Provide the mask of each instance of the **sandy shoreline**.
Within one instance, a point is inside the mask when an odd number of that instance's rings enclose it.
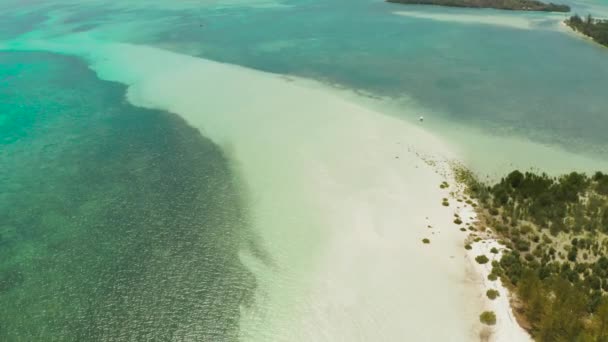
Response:
[[[600,47],[604,47],[604,46],[596,42],[593,38],[586,35],[577,30],[574,29],[567,25],[564,21],[560,21],[559,26],[559,31],[579,39],[582,39]]]
[[[495,281],[490,281],[487,277],[492,271],[491,262],[495,260],[500,260],[504,246],[501,246],[496,240],[490,239],[485,239],[480,241],[471,243],[472,249],[467,253],[472,266],[479,277],[479,285],[484,290],[484,295],[485,299],[484,304],[485,310],[493,311],[496,315],[497,319],[497,324],[489,329],[492,334],[492,341],[500,342],[523,341],[533,341],[530,336],[517,322],[510,304],[510,293],[502,284],[500,279]],[[493,289],[499,291],[499,297],[493,300],[488,299],[485,293],[488,289]],[[475,262],[475,257],[479,255],[486,255],[491,261],[487,264],[482,265]],[[499,254],[494,254],[489,251],[493,248],[499,249]]]
[[[533,341],[531,337],[517,322],[510,304],[511,295],[508,290],[502,283],[500,279],[493,281],[489,280],[488,277],[492,270],[492,261],[499,261],[505,248],[493,238],[491,230],[487,229],[484,233],[477,231],[475,235],[482,239],[476,242],[470,241],[471,249],[467,251],[467,258],[474,275],[475,281],[482,291],[483,304],[484,310],[493,311],[496,315],[497,321],[496,325],[483,328],[490,333],[490,341],[501,342],[524,341]],[[462,220],[464,225],[477,222],[477,215],[472,207],[466,206],[460,210],[459,214]],[[493,300],[489,299],[486,294],[486,291],[491,289],[499,291],[499,296]],[[485,255],[490,261],[485,264],[480,264],[474,259],[480,255]],[[491,253],[492,248],[498,249],[498,253]]]

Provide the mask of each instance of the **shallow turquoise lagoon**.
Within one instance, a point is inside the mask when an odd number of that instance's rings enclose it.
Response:
[[[98,80],[93,72],[77,59],[42,53],[2,52],[0,76],[0,166],[0,341],[190,340],[232,341],[237,337],[240,306],[247,305],[255,286],[254,276],[239,262],[238,252],[249,245],[252,238],[234,176],[222,151],[175,115],[133,107],[124,101],[124,86]]]
[[[132,106],[125,98],[126,86],[100,80],[83,59],[38,51],[19,51],[31,41],[53,40],[69,34],[87,34],[100,41],[150,45],[184,54],[271,72],[309,78],[392,102],[389,114],[411,122],[424,113],[430,128],[441,134],[455,125],[501,137],[520,139],[585,156],[601,165],[608,160],[608,50],[560,31],[558,18],[545,14],[526,14],[388,5],[380,1],[355,0],[307,1],[134,1],[120,2],[98,1],[0,1],[0,341],[64,340],[69,341],[184,340],[229,341],[238,339],[241,311],[251,303],[257,281],[238,255],[246,250],[266,261],[250,226],[244,179],[238,179],[227,153],[176,115]],[[486,25],[469,18],[467,23],[400,16],[395,11],[411,11],[434,15],[506,16],[503,25]],[[571,2],[579,13],[608,11],[606,1]],[[531,22],[527,29],[509,22]],[[510,156],[493,157],[506,164]]]

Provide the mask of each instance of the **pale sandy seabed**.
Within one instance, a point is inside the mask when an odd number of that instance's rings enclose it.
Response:
[[[454,9],[450,12],[439,12],[412,10],[396,11],[395,14],[407,17],[445,22],[464,24],[477,24],[507,27],[516,29],[527,30],[543,28],[550,29],[556,29],[558,23],[566,18],[564,15],[552,13],[526,13],[509,11],[470,9]]]
[[[457,157],[457,161],[473,171],[482,179],[490,182],[498,180],[512,170],[519,169],[523,171],[532,170],[539,172],[545,172],[552,176],[556,176],[575,171],[580,172],[593,173],[599,170],[608,169],[608,160],[579,152],[565,150],[555,145],[533,141],[520,135],[498,134],[486,131],[480,128],[446,119],[444,114],[426,108],[407,96],[397,98],[379,97],[365,92],[345,89],[337,85],[326,86],[327,91],[348,101],[370,109],[377,112],[404,120],[409,124],[421,127],[448,144],[450,149]],[[424,123],[419,122],[420,115],[424,118]],[[309,82],[303,80],[299,83]]]
[[[441,198],[450,196],[450,189],[439,189],[442,180],[454,184],[448,162],[465,159],[458,149],[430,132],[437,126],[409,122],[386,115],[331,88],[314,82],[265,73],[178,54],[150,47],[100,42],[81,35],[53,41],[26,41],[10,44],[10,48],[54,51],[86,57],[100,77],[129,85],[127,97],[134,105],[167,110],[178,114],[229,153],[237,172],[245,183],[254,226],[272,260],[272,264],[264,264],[244,251],[242,260],[256,275],[259,285],[254,307],[242,309],[242,341],[400,341],[404,337],[418,341],[476,341],[484,328],[477,319],[483,310],[493,309],[498,317],[498,324],[491,329],[494,339],[501,341],[528,340],[528,336],[513,320],[505,288],[485,281],[488,270],[472,261],[476,253],[485,252],[493,242],[475,244],[472,253],[464,249],[465,235],[453,222],[455,212],[474,219],[474,212],[463,213],[452,199],[449,207],[441,206]],[[522,145],[563,157],[565,152],[523,141]],[[484,296],[488,286],[500,289],[501,297],[492,303]],[[420,241],[428,237],[432,243],[425,245]],[[412,109],[411,117],[417,117],[418,111]],[[490,143],[503,144],[486,137]]]

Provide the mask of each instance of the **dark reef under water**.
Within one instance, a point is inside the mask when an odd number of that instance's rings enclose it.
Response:
[[[136,108],[125,101],[125,86],[101,80],[78,59],[54,54],[26,52],[0,52],[0,154],[0,341],[76,341],[169,340],[230,341],[237,340],[241,307],[251,302],[256,280],[240,261],[238,254],[252,239],[237,180],[226,157],[218,147],[177,116],[166,112]]]

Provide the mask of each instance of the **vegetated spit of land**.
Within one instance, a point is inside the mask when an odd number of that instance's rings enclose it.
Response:
[[[475,8],[490,8],[508,10],[537,11],[558,12],[569,12],[571,8],[567,5],[550,3],[544,3],[540,1],[532,0],[385,0],[391,3],[410,4],[437,5],[441,6]]]
[[[565,21],[566,24],[574,30],[583,34],[591,38],[596,42],[604,46],[608,46],[608,20],[604,20],[593,18],[590,14],[584,19],[577,15],[574,15]]]
[[[514,171],[493,186],[478,181],[470,172],[459,170],[459,179],[467,185],[471,196],[479,202],[478,213],[484,224],[492,228],[507,247],[500,262],[493,262],[492,275],[501,277],[504,283],[515,290],[517,297],[515,309],[523,326],[529,330],[535,339],[542,341],[605,341],[608,337],[608,243],[608,175],[598,172],[591,177],[575,172],[555,178],[542,174]]]

